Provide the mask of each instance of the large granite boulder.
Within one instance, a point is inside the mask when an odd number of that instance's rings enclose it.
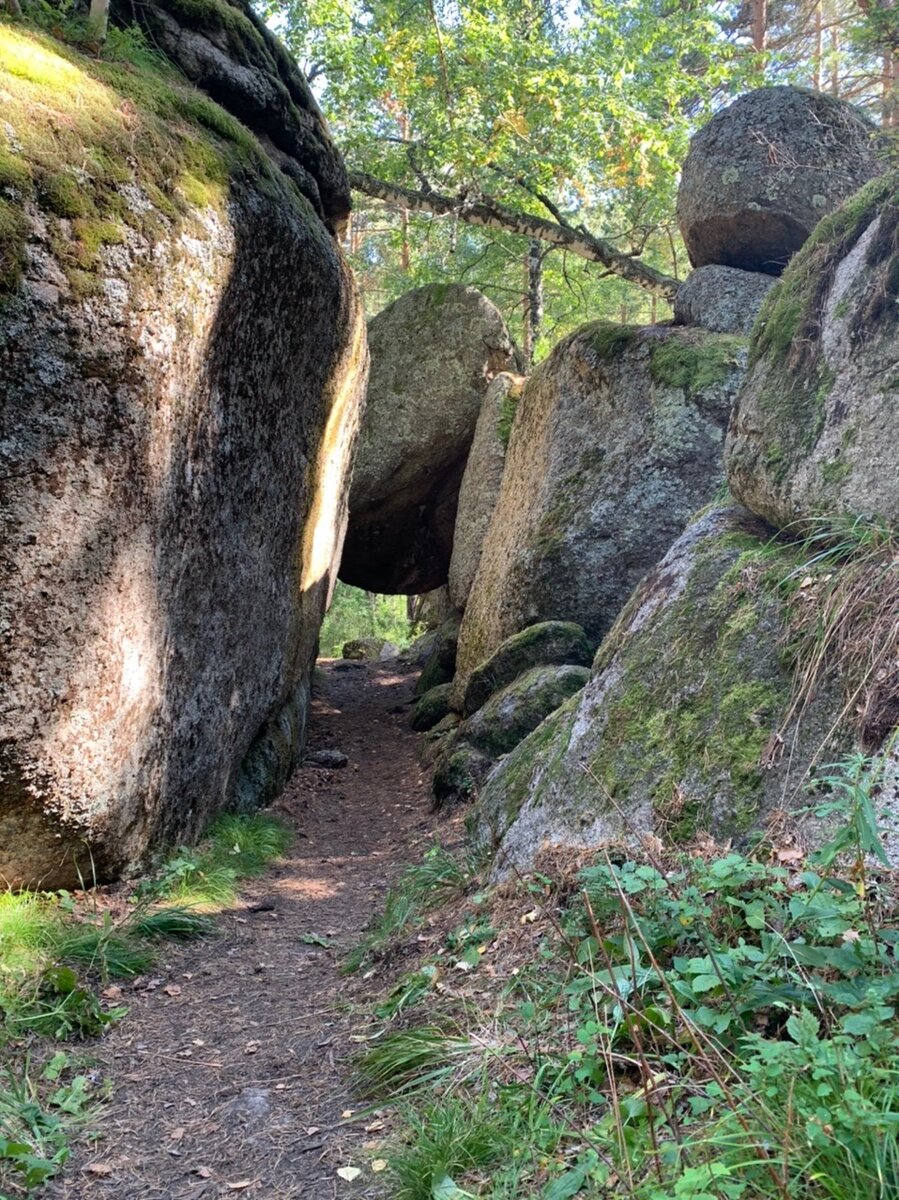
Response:
[[[899,176],[896,172],[872,183],[821,224],[769,297],[758,321],[751,352],[751,368],[735,409],[727,443],[727,472],[732,491],[743,504],[780,527],[807,528],[819,518],[847,514],[875,514],[894,524],[899,519],[899,300]]]
[[[510,635],[534,623],[554,619],[579,623],[595,646],[601,640],[642,575],[660,559],[697,508],[710,501],[723,481],[723,436],[745,365],[746,351],[742,338],[677,327],[629,327],[599,322],[584,327],[564,340],[530,377],[518,407],[498,499],[461,626],[455,696],[462,697],[468,676]]]
[[[674,299],[674,317],[677,324],[692,325],[715,332],[749,335],[766,296],[777,280],[771,275],[724,266],[706,265],[692,272],[680,286]]]
[[[461,484],[449,572],[449,593],[455,608],[461,612],[465,608],[480,559],[482,545],[497,501],[515,412],[522,393],[525,378],[509,373],[502,373],[493,380],[484,398]]]
[[[853,106],[834,97],[790,86],[755,89],[719,112],[693,138],[682,172],[677,204],[677,218],[693,267],[716,264],[780,275],[792,255],[800,248],[820,220],[880,171],[873,125]]]
[[[770,528],[741,508],[713,510],[692,524],[637,589],[598,652],[590,682],[503,759],[481,786],[476,822],[479,839],[497,850],[497,870],[531,864],[545,842],[592,848],[610,839],[636,840],[647,832],[685,843],[700,831],[735,839],[763,823],[775,809],[807,805],[802,787],[812,762],[830,762],[839,749],[839,718],[845,700],[826,676],[803,705],[795,702],[794,674],[783,646],[787,620],[784,581],[800,562],[801,548],[772,545]]]
[[[484,395],[495,374],[515,368],[516,354],[499,310],[476,289],[460,285],[433,284],[405,294],[374,318],[368,326],[372,363],[362,436],[350,494],[350,520],[340,572],[343,581],[375,592],[421,594],[447,583],[460,485]]]
[[[285,172],[245,126],[166,69],[121,70],[21,28],[0,24],[0,419],[0,876],[6,884],[52,887],[114,876],[162,841],[194,838],[222,805],[249,806],[274,799],[301,750],[317,635],[346,521],[345,482],[358,425],[366,362],[365,331],[350,276],[330,229],[349,205],[342,167],[309,95],[303,120],[315,151],[296,144],[295,170]],[[243,67],[284,96],[266,65],[271,38],[244,10],[216,0],[201,6],[210,27],[250,28]],[[317,188],[319,213],[295,185],[300,168]]]
[[[447,620],[437,631],[415,687],[415,696],[421,696],[436,686],[452,682],[454,678],[457,654],[459,629],[459,617],[455,616]]]
[[[467,678],[459,706],[465,717],[473,714],[496,693],[535,667],[557,665],[587,666],[592,660],[592,648],[583,628],[573,622],[547,621],[533,625],[506,639],[488,659],[475,668]]]

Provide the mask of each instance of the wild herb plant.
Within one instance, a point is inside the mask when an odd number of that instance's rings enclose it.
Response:
[[[398,1195],[413,1200],[442,1196],[517,1197],[625,1196],[638,1200],[893,1200],[899,1193],[899,975],[896,901],[875,819],[877,781],[867,760],[854,758],[825,770],[817,782],[817,814],[832,831],[817,853],[804,857],[791,847],[758,847],[756,852],[629,857],[600,854],[562,906],[543,900],[546,934],[532,961],[514,973],[486,1010],[447,999],[443,1013],[427,989],[427,1025],[414,1029],[416,996],[406,993],[400,1030],[379,1029],[360,1065],[361,1077],[379,1096],[400,1095],[407,1136],[394,1150]],[[480,1122],[489,1101],[492,1151],[488,1162],[451,1160],[426,1127],[425,1117],[452,1103],[454,1137],[463,1145],[466,1122]],[[472,923],[451,938],[455,955]]]

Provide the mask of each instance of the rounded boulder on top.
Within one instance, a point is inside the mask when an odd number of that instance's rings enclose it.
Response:
[[[779,275],[821,219],[882,170],[874,126],[851,103],[790,85],[752,90],[715,115],[693,138],[683,168],[677,203],[677,219],[693,267],[716,264]]]

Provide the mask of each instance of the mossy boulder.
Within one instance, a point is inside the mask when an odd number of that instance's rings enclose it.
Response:
[[[562,620],[580,623],[595,646],[602,639],[643,574],[661,558],[695,511],[711,500],[722,485],[724,433],[745,367],[746,343],[739,337],[680,327],[635,327],[599,322],[585,326],[561,342],[528,380],[517,409],[498,498],[463,618],[457,668],[460,683],[509,636],[541,620]]]
[[[446,717],[450,713],[449,703],[452,687],[451,683],[447,682],[430,689],[422,695],[415,705],[411,719],[411,728],[418,732],[424,732],[431,729]]]
[[[493,760],[467,743],[459,741],[450,734],[450,746],[442,751],[436,762],[432,784],[435,810],[441,810],[476,800],[481,786],[493,765]]]
[[[344,644],[341,650],[341,658],[348,661],[375,662],[380,659],[384,650],[389,644],[386,639],[373,637],[350,640]]]
[[[651,830],[670,841],[688,841],[700,831],[735,840],[762,824],[775,808],[805,805],[802,786],[811,764],[835,753],[842,698],[824,679],[800,718],[793,710],[794,678],[785,638],[788,624],[782,583],[798,565],[801,549],[771,542],[771,530],[744,509],[713,510],[690,526],[657,567],[641,583],[597,653],[590,683],[544,722],[497,766],[481,790],[476,820],[479,839],[502,851],[499,863],[530,864],[545,841],[591,848],[609,839],[632,838]]]
[[[453,738],[461,720],[459,714],[450,712],[422,736],[418,744],[417,757],[420,765],[424,768],[428,768],[432,766]]]
[[[456,616],[445,622],[437,632],[432,646],[415,687],[416,696],[422,695],[439,685],[451,682],[454,678],[459,632],[459,618]]]
[[[692,139],[682,171],[677,203],[677,218],[693,267],[717,264],[778,275],[820,220],[882,170],[875,141],[876,129],[855,106],[834,97],[792,86],[763,87],[748,93],[717,113]]]
[[[821,223],[765,302],[753,336],[749,373],[735,408],[727,442],[726,465],[731,491],[742,503],[781,528],[807,529],[820,518],[844,514],[877,515],[892,524],[899,522],[899,260],[899,173],[893,172],[869,185]]]
[[[344,168],[331,143],[310,93],[305,117],[319,130],[318,153],[288,161],[162,59],[143,53],[139,66],[86,53],[19,23],[0,22],[0,388],[4,420],[2,533],[0,548],[0,874],[6,884],[53,887],[115,876],[162,842],[194,838],[222,806],[247,807],[271,799],[284,784],[302,748],[315,647],[346,516],[346,480],[359,421],[366,366],[365,328],[351,278],[331,230],[349,198],[336,181]],[[261,54],[273,39],[240,9],[209,2],[210,18],[256,29],[245,58],[227,69],[262,80]],[[311,183],[304,193],[294,175],[302,167]]]
[[[467,678],[461,704],[463,716],[469,717],[488,701],[491,697],[534,667],[569,664],[576,666],[586,666],[591,662],[593,650],[582,627],[572,622],[546,621],[528,627],[506,639],[488,659],[477,667]],[[458,679],[453,686],[458,688]]]
[[[543,665],[526,671],[512,682],[495,693],[462,724],[459,733],[460,738],[494,759],[510,752],[550,714],[587,683],[591,675],[587,666],[567,665]]]
[[[362,435],[350,494],[350,518],[340,576],[349,583],[375,592],[423,594],[447,583],[460,484],[485,391],[495,374],[515,368],[517,355],[499,310],[476,289],[462,285],[433,284],[405,294],[373,318],[368,327],[372,363]]]
[[[488,388],[483,401],[461,484],[449,572],[449,592],[454,605],[459,612],[465,609],[480,558],[482,545],[497,501],[514,417],[525,381],[523,377],[506,372],[497,376]]]

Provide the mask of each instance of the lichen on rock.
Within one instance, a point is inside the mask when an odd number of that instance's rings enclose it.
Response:
[[[894,466],[899,450],[899,423],[896,419],[899,378],[899,174],[894,172],[871,183],[820,224],[767,299],[754,331],[748,376],[734,410],[725,453],[730,490],[742,503],[781,528],[808,529],[821,518],[849,514],[877,515],[892,523],[899,521],[899,481]]]
[[[509,636],[536,622],[557,619],[579,623],[595,645],[604,635],[643,574],[661,558],[695,510],[712,500],[723,483],[722,455],[725,430],[745,366],[747,346],[741,337],[677,327],[632,327],[596,321],[565,338],[529,378],[519,403],[497,500],[461,626],[455,695],[460,701],[468,676]]]

